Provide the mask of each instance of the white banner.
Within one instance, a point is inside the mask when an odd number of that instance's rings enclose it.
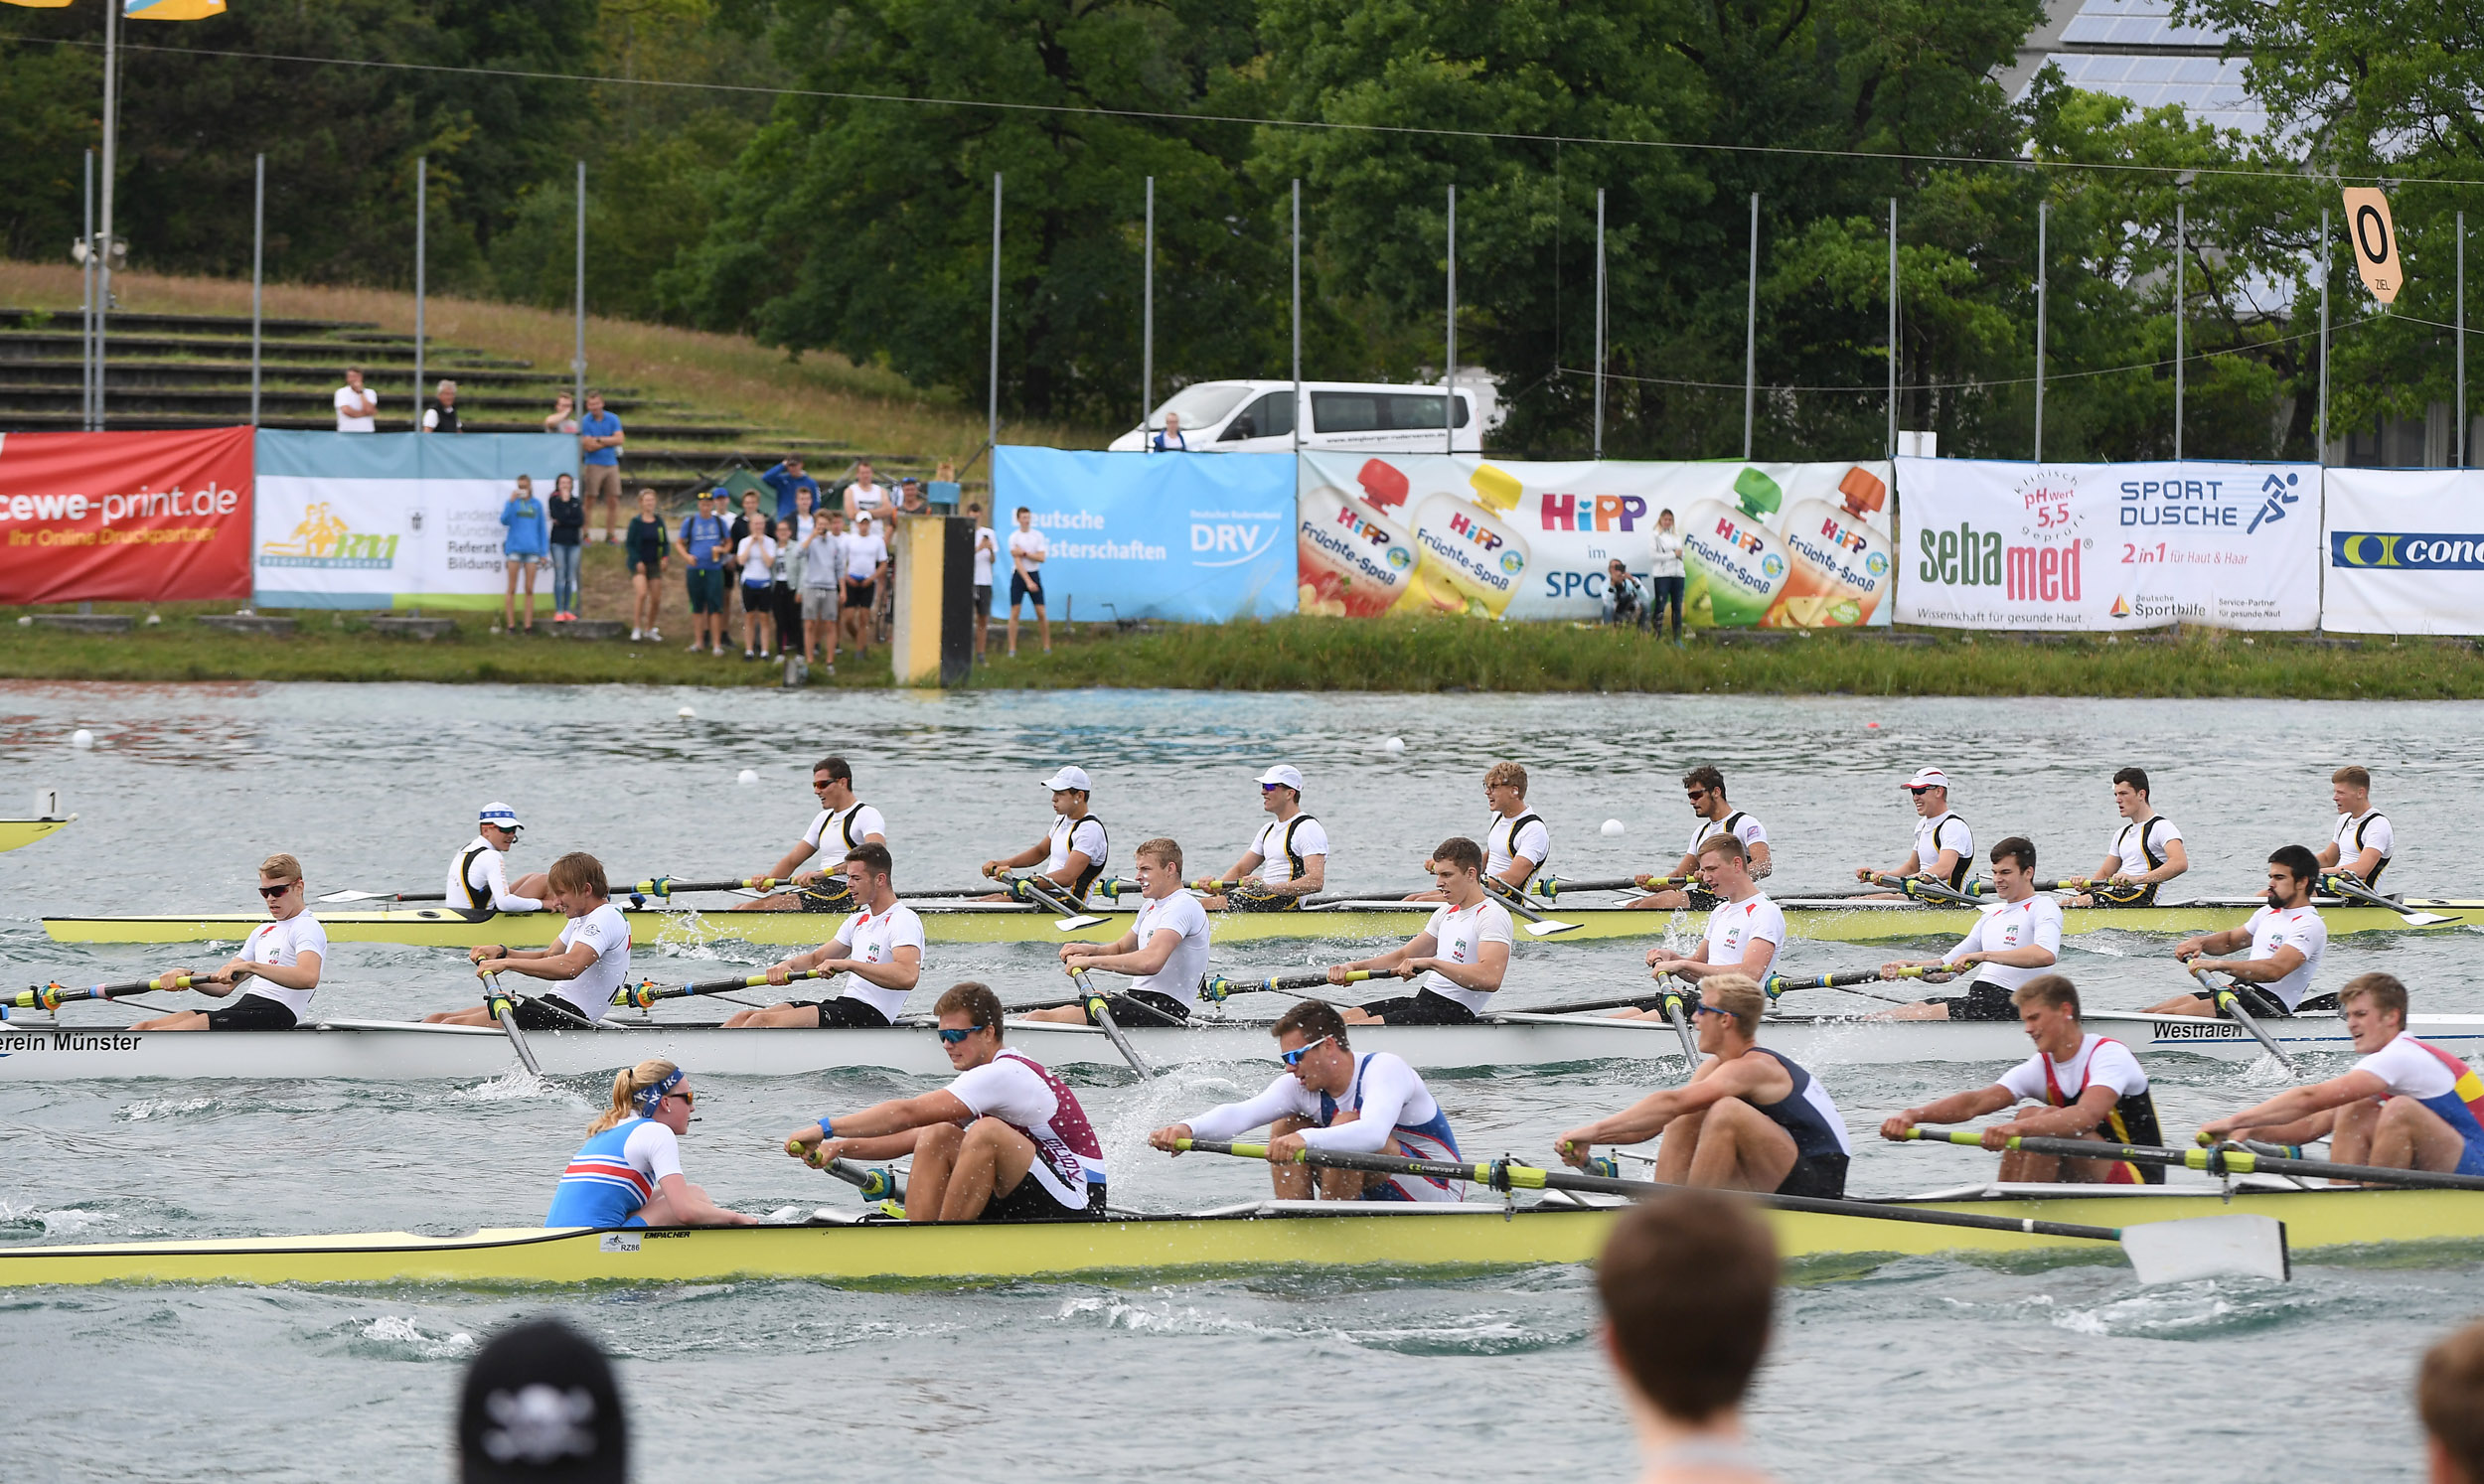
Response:
[[[2484,635],[2484,470],[2395,470],[2339,468],[2327,470],[2323,548],[2327,565],[2322,618],[2324,628],[2353,633]]]
[[[2062,465],[1901,458],[1897,463],[1904,548],[1896,617],[1902,622],[1953,628],[2086,631],[2160,627],[2181,622],[2233,629],[2309,630],[2319,614],[2320,469],[2311,465],[2182,463]]]

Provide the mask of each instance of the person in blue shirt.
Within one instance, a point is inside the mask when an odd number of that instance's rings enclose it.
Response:
[[[618,1072],[613,1080],[610,1108],[589,1126],[587,1139],[571,1157],[554,1192],[544,1225],[548,1227],[622,1228],[756,1225],[758,1218],[716,1206],[702,1187],[689,1182],[683,1174],[678,1142],[692,1116],[696,1098],[683,1070],[670,1060],[650,1059]]]
[[[620,501],[621,479],[618,467],[625,438],[620,418],[605,409],[601,391],[590,390],[585,393],[586,414],[578,422],[581,494],[591,522],[599,498],[605,507],[604,537],[608,543],[621,540]]]
[[[803,458],[789,454],[780,462],[763,473],[759,478],[775,493],[776,517],[781,522],[796,517],[796,496],[798,491],[809,490],[814,511],[819,507],[821,491],[817,481],[806,474]]]
[[[535,633],[534,604],[537,576],[548,553],[548,521],[544,504],[535,496],[530,476],[517,476],[515,492],[505,504],[500,519],[505,527],[504,554],[507,582],[504,606],[504,631],[519,633],[515,613],[516,596],[523,571],[525,594],[525,633]]]
[[[722,656],[725,630],[723,557],[728,551],[729,526],[715,512],[726,491],[720,488],[699,494],[696,514],[686,519],[674,545],[687,564],[686,583],[693,613],[694,638],[688,652],[697,653],[704,642],[715,655]]]

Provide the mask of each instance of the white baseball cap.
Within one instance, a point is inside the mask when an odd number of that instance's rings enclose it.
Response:
[[[496,825],[505,829],[516,830],[525,827],[513,808],[505,803],[494,802],[483,806],[479,813],[479,823]]]
[[[1082,768],[1073,765],[1062,767],[1045,782],[1045,788],[1053,791],[1074,790],[1082,792],[1091,792],[1091,781]]]
[[[1299,794],[1304,790],[1304,782],[1299,770],[1290,765],[1280,765],[1272,766],[1256,781],[1264,787],[1275,785],[1291,788]]]
[[[1929,788],[1948,789],[1949,783],[1944,772],[1936,768],[1926,768],[1919,771],[1904,787],[1910,791]]]

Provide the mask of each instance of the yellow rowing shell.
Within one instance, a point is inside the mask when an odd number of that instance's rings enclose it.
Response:
[[[1597,1256],[1616,1209],[1533,1206],[1506,1216],[1494,1201],[1377,1213],[1345,1204],[1268,1203],[1234,1213],[995,1225],[824,1224],[667,1231],[502,1228],[449,1239],[390,1233],[0,1249],[0,1286],[114,1283],[414,1283],[512,1285],[796,1279],[859,1282],[951,1282],[1292,1267],[1462,1269],[1585,1262]],[[2484,1192],[2346,1189],[2236,1194],[2166,1194],[1907,1202],[1909,1208],[2105,1227],[2232,1213],[2267,1215],[2284,1223],[2294,1253],[2421,1242],[2445,1261],[2471,1261],[2484,1247]],[[2110,1252],[2099,1242],[2033,1233],[1946,1227],[1844,1215],[1768,1210],[1785,1258],[1821,1266],[1886,1257],[2053,1255]]]
[[[26,818],[12,818],[0,819],[0,852],[14,850],[47,837],[65,827],[76,819],[76,815],[63,817]]]
[[[400,906],[380,910],[316,912],[331,941],[468,948],[485,943],[538,948],[552,943],[564,918],[554,913],[506,914],[477,921],[440,907]],[[828,940],[844,919],[834,914],[625,909],[637,945],[690,947],[719,941],[809,947]],[[1422,929],[1433,904],[1355,904],[1349,908],[1273,913],[1210,913],[1215,942],[1231,944],[1276,940],[1405,940]],[[1863,942],[1962,936],[1975,924],[1977,909],[1900,902],[1811,905],[1783,901],[1790,933],[1811,941]],[[929,942],[941,943],[1108,941],[1130,930],[1136,913],[1128,907],[1099,907],[1090,914],[1103,922],[1064,933],[1050,912],[1003,904],[963,906],[917,904]],[[265,919],[248,913],[163,916],[46,917],[45,928],[55,941],[67,943],[179,943],[239,940]],[[2140,908],[2064,910],[2067,933],[2113,931],[2183,936],[2242,926],[2261,903],[2252,898]],[[1545,911],[1575,929],[1542,937],[1551,942],[1677,936],[1696,939],[1705,916],[1565,903]],[[2320,909],[2330,934],[2438,930],[2484,923],[2484,901],[2416,901],[2407,905],[2449,919],[2417,930],[2387,909],[2338,905]]]

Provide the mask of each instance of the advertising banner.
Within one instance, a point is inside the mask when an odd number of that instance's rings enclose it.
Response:
[[[2323,547],[2326,563],[2322,627],[2351,633],[2460,635],[2484,634],[2484,470],[2327,469]]]
[[[1390,455],[1303,454],[1298,541],[1298,603],[1303,612],[1356,618],[1397,610],[1527,620],[1594,620],[1606,595],[1608,562],[1619,557],[1634,575],[1647,575],[1659,517],[1669,510],[1683,541],[1686,619],[1698,626],[1840,627],[1889,624],[1895,555],[1889,523],[1890,467],[1886,462],[1791,464],[1510,461],[1464,455]]]
[[[0,602],[43,604],[87,601],[199,601],[247,598],[252,518],[250,428],[194,431],[0,434]]]
[[[1210,622],[1284,614],[1295,609],[1295,559],[1286,536],[1295,516],[1295,459],[1291,454],[1148,455],[1004,446],[995,451],[995,528],[1000,539],[993,594],[995,615],[1008,612],[1014,510],[1024,505],[1049,548],[1041,570],[1049,617],[1069,617],[1074,602],[1088,616]]]
[[[2151,628],[2186,622],[2233,629],[2309,630],[2318,616],[2320,473],[2316,465],[2189,463],[2069,465],[1904,458],[1896,461],[1905,542],[1897,617],[1902,622],[1953,628],[2087,631]]]
[[[560,434],[375,434],[261,431],[257,438],[257,511],[250,554],[255,604],[267,608],[496,607],[505,589],[502,512],[520,474],[530,476],[539,501],[550,495],[556,475],[577,475],[577,439]]]

